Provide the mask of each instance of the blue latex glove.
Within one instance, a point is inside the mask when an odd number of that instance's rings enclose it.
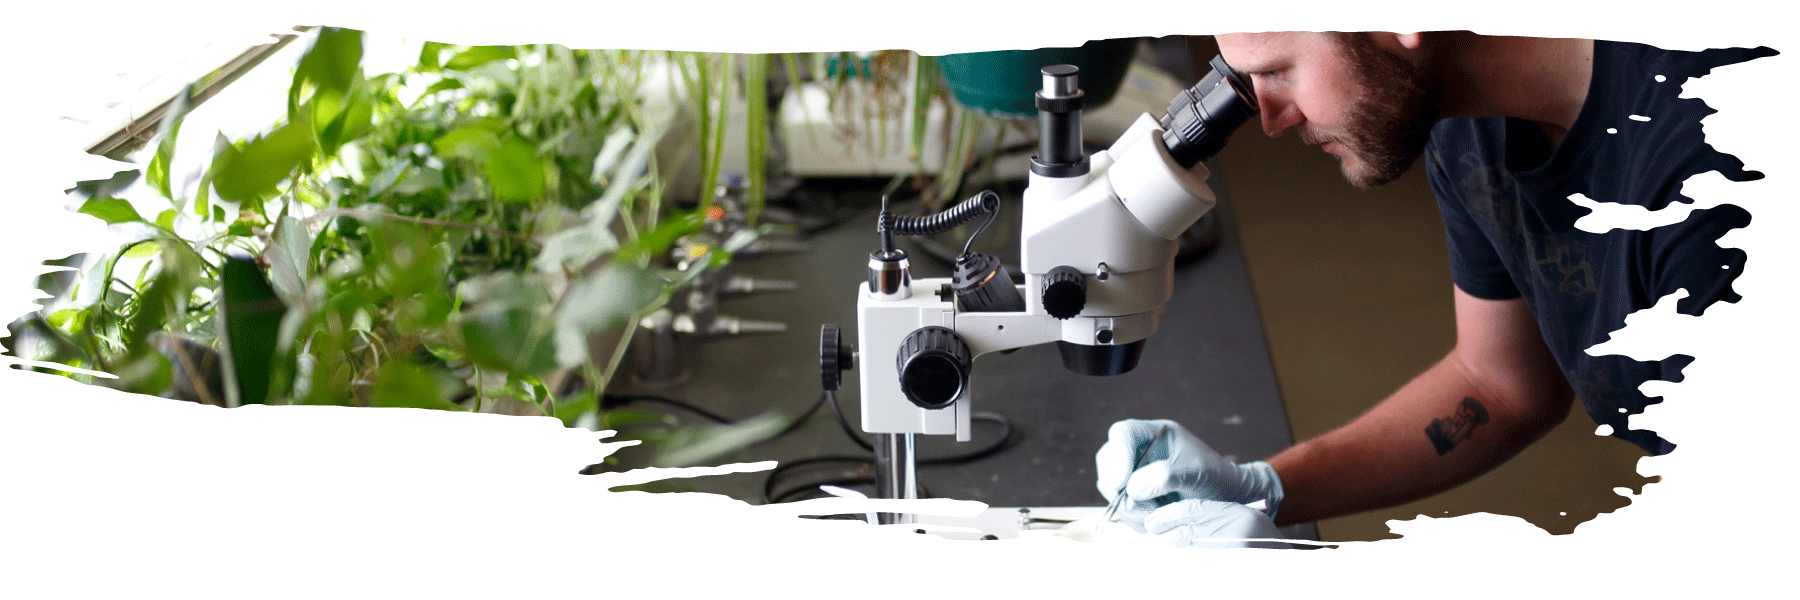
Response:
[[[1292,549],[1287,543],[1271,541],[1242,541],[1246,539],[1279,539],[1283,538],[1270,517],[1261,512],[1233,502],[1194,499],[1181,501],[1155,510],[1144,522],[1145,531],[1172,546],[1189,547]]]
[[[1155,510],[1182,500],[1216,500],[1241,504],[1265,501],[1264,514],[1273,519],[1282,496],[1279,479],[1272,467],[1262,461],[1233,464],[1176,423],[1168,420],[1125,420],[1113,424],[1108,433],[1108,440],[1096,454],[1097,488],[1110,503],[1124,484],[1127,498],[1118,509],[1119,520],[1142,532],[1145,519]],[[1150,443],[1157,430],[1165,424],[1169,428],[1155,444]],[[1140,453],[1145,453],[1142,467],[1132,472]]]

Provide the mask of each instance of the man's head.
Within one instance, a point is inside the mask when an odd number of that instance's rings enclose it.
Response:
[[[1443,85],[1441,70],[1423,50],[1420,35],[1294,32],[1220,35],[1218,41],[1225,60],[1236,70],[1253,79],[1265,132],[1273,138],[1296,128],[1305,142],[1318,145],[1339,159],[1346,179],[1358,187],[1368,188],[1388,183],[1402,175],[1423,152],[1431,128],[1439,117]]]

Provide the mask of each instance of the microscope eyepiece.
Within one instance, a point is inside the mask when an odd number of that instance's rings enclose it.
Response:
[[[1036,93],[1035,103],[1039,111],[1039,153],[1031,159],[1031,172],[1047,177],[1073,177],[1087,174],[1089,165],[1082,147],[1081,111],[1084,106],[1084,93],[1079,87],[1079,68],[1073,65],[1061,64],[1043,67],[1040,72],[1042,76],[1042,89]]]
[[[1160,122],[1165,131],[1163,140],[1171,155],[1184,170],[1211,157],[1221,150],[1232,133],[1258,111],[1256,96],[1250,82],[1230,68],[1220,55],[1210,61],[1212,70],[1195,85],[1177,96]]]

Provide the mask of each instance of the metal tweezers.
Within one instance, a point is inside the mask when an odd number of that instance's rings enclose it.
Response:
[[[1131,475],[1144,466],[1145,460],[1149,455],[1151,450],[1168,429],[1166,424],[1159,427],[1153,436],[1140,452],[1134,463],[1131,471],[1127,474],[1116,495],[1103,514],[1105,522],[1117,522],[1116,514],[1126,497],[1126,490]]]

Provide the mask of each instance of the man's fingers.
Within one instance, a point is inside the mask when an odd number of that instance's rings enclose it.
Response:
[[[1177,490],[1171,475],[1169,460],[1159,460],[1150,463],[1132,473],[1126,484],[1126,492],[1133,500],[1144,501],[1151,500]]]
[[[1109,442],[1097,451],[1095,460],[1096,470],[1096,485],[1103,496],[1109,502],[1113,500],[1130,471],[1131,465],[1129,461],[1130,448],[1123,445]]]
[[[1282,548],[1287,544],[1240,541],[1247,539],[1279,539],[1282,535],[1266,515],[1237,503],[1211,500],[1186,500],[1158,509],[1146,518],[1144,528],[1147,533],[1160,536],[1167,535],[1175,545],[1205,545],[1223,547],[1259,547]]]

